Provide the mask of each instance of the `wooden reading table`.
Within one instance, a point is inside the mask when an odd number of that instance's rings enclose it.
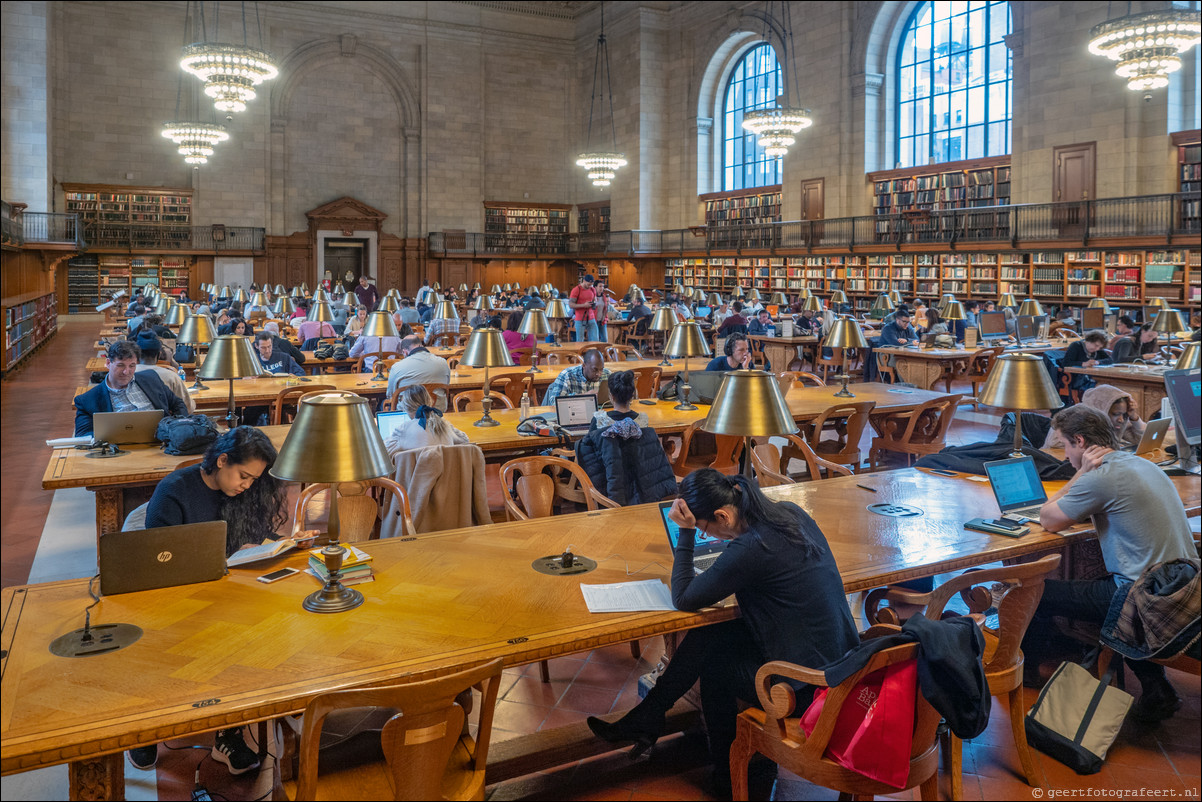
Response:
[[[950,372],[955,376],[964,372],[970,359],[985,347],[967,348],[919,347],[917,348],[889,346],[874,348],[874,355],[880,353],[895,356],[895,369],[900,380],[927,389],[933,388],[935,383]],[[1057,343],[1045,343],[1040,345],[1032,345],[1008,348],[1005,353],[1036,353],[1064,346]]]
[[[1133,398],[1141,419],[1147,421],[1160,410],[1161,402],[1166,396],[1164,374],[1172,366],[1135,365],[1123,364],[1106,366],[1082,367],[1068,367],[1063,370],[1070,374],[1082,374],[1090,376],[1099,384],[1108,384],[1130,394]]]

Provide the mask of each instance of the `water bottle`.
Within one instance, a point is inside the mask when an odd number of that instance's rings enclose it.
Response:
[[[185,371],[182,366],[178,368],[178,374],[181,381],[186,385],[187,384]]]
[[[530,399],[528,391],[524,391],[520,401],[520,416],[523,420],[529,417],[530,413]]]

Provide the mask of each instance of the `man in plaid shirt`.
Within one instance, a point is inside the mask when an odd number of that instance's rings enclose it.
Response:
[[[610,372],[606,367],[601,351],[590,349],[583,353],[583,363],[564,370],[552,383],[542,401],[542,405],[552,405],[558,396],[597,394],[601,382],[607,380]]]
[[[425,343],[429,345],[434,342],[435,338],[441,335],[448,334],[458,336],[460,329],[460,320],[457,316],[453,318],[436,318],[430,321],[425,330]],[[456,344],[453,340],[451,345]]]

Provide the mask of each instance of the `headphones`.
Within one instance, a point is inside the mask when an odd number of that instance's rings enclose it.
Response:
[[[747,340],[746,335],[740,332],[736,332],[727,336],[724,343],[724,354],[729,357],[733,355],[733,351],[735,343],[740,340]]]

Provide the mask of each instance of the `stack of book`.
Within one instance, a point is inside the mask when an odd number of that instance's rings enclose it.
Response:
[[[340,573],[341,583],[346,586],[370,582],[374,580],[370,562],[373,558],[368,554],[352,546],[343,544],[344,555]],[[321,552],[323,548],[316,548],[309,551],[309,565],[307,572],[323,584],[328,580],[329,575]]]

